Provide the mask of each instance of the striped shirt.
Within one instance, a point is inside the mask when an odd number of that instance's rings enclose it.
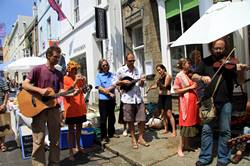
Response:
[[[0,105],[3,104],[4,99],[5,95],[9,90],[9,88],[6,81],[3,77],[0,77]]]

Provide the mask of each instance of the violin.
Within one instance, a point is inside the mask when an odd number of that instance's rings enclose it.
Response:
[[[214,62],[213,66],[214,68],[218,68],[218,72],[222,67],[226,67],[224,68],[231,70],[235,68],[235,66],[237,70],[249,70],[250,68],[250,66],[246,64],[240,64],[236,56],[232,55],[232,54],[235,49],[234,47],[229,54],[230,55],[226,56],[218,61]]]
[[[221,59],[220,60],[213,63],[213,67],[215,68],[219,68],[223,66],[227,69],[231,70],[234,69],[239,62],[237,58],[235,56],[231,56],[231,57],[227,59],[227,57],[225,57]]]
[[[238,59],[234,56],[232,56],[233,51],[234,53],[235,48],[233,48],[229,54],[229,55],[225,57],[220,60],[215,62],[213,65],[214,68],[218,68],[216,72],[213,76],[211,80],[213,80],[217,74],[218,74],[222,67],[226,67],[224,68],[231,70],[235,68],[240,71],[243,70],[249,70],[250,68],[250,66],[246,64],[239,64],[239,63]]]

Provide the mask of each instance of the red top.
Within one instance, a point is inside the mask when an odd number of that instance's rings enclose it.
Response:
[[[87,111],[86,108],[86,104],[85,104],[83,91],[82,91],[75,96],[65,96],[64,99],[64,111],[65,109],[64,115],[66,118],[79,117],[85,115],[86,115]],[[67,76],[64,76],[64,89],[66,90],[70,88],[73,85],[74,81],[71,77]],[[75,88],[79,88],[83,86],[83,82],[78,82]]]
[[[199,108],[197,104],[197,95],[195,91],[196,90],[188,90],[190,91],[180,94],[179,95],[179,126],[193,126],[199,124]],[[194,82],[190,79],[189,79],[187,75],[182,72],[179,72],[176,76],[176,78],[174,82],[174,89],[183,89],[183,88],[191,86]]]

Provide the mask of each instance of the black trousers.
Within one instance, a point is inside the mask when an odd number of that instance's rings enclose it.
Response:
[[[116,120],[115,119],[114,108],[115,110],[115,99],[110,99],[112,100],[99,100],[99,107],[100,117],[100,121],[101,137],[102,139],[108,137],[106,136],[112,137],[115,132],[115,127],[114,125]],[[108,123],[108,129],[107,126],[107,121]]]

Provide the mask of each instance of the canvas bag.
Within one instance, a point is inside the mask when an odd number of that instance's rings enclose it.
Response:
[[[10,112],[3,112],[1,113],[0,114],[0,137],[1,137],[13,134],[12,128],[11,125],[11,119]]]
[[[219,84],[222,77],[222,75],[221,73],[216,83],[216,85],[211,97],[210,97],[207,99],[203,100],[200,102],[199,115],[201,122],[201,124],[205,124],[210,122],[216,118],[216,108],[214,104],[214,100],[213,97],[217,89]]]

